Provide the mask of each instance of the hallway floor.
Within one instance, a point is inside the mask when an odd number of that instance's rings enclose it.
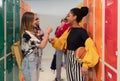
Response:
[[[43,71],[40,71],[40,76],[39,81],[55,81],[55,75],[56,75],[54,71],[50,69],[51,61],[52,61],[52,57],[49,57],[49,55],[43,55],[42,60],[42,67]],[[62,69],[61,76],[63,80],[64,78],[64,81],[68,81],[66,79],[66,72],[64,67],[62,67]]]

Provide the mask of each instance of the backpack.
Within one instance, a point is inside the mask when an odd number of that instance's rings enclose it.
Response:
[[[16,59],[19,70],[21,70],[22,66],[22,58],[23,60],[22,53],[20,43],[20,41],[18,41],[12,44],[14,45],[11,46],[11,50],[13,58]]]
[[[18,41],[12,44],[14,45],[11,46],[11,50],[13,58],[16,59],[19,71],[19,80],[21,81],[25,81],[24,76],[21,69],[22,69],[22,60],[23,58],[20,44],[20,41]]]

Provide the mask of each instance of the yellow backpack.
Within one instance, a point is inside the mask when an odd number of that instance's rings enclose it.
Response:
[[[22,53],[20,43],[20,41],[18,41],[12,44],[14,45],[11,46],[11,50],[13,58],[15,58],[17,62],[19,70],[21,70],[22,64],[22,58],[23,60]]]
[[[21,81],[25,81],[24,76],[22,72],[22,60],[23,58],[20,44],[20,41],[18,41],[12,44],[14,45],[11,46],[11,50],[13,58],[16,59],[19,71],[19,80]]]

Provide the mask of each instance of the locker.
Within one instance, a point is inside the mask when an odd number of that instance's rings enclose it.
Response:
[[[117,0],[105,0],[105,61],[109,64],[115,68],[117,68],[117,57],[116,53],[117,49],[117,23],[118,25],[117,21],[117,17],[118,19],[117,14]]]
[[[21,6],[20,5],[20,0],[15,0],[15,5]]]
[[[87,23],[84,23],[85,28],[86,28],[89,33],[90,37],[92,37],[95,42],[96,47],[98,51],[99,56],[102,57],[102,1],[100,0],[84,0],[84,6],[88,6],[89,8],[89,13],[88,17],[85,18],[84,21],[85,22]],[[96,81],[101,81],[102,73],[102,62],[99,62],[96,67],[97,76],[96,74],[97,78]]]
[[[87,0],[83,0],[83,5],[86,6],[87,6]]]
[[[94,5],[96,4],[92,3],[95,1],[93,0],[88,0],[87,5],[88,3],[89,11],[88,19],[87,22],[88,20],[87,29],[89,34],[92,39],[93,37],[93,29],[94,23],[92,22],[94,22],[93,18],[94,20],[93,15],[94,17],[95,13],[93,13]]]
[[[11,46],[13,43],[13,41],[17,41],[19,39],[20,23],[20,1],[22,0],[0,0],[0,81],[19,81],[18,72],[19,72],[18,69],[15,59],[14,61],[11,54],[10,55],[11,50]],[[6,20],[5,22],[3,21]],[[4,60],[3,58],[4,56]],[[7,4],[4,4],[5,3]],[[7,19],[4,19],[5,18]]]
[[[101,0],[95,0],[95,21],[94,22],[95,26],[95,30],[94,28],[95,32],[94,31],[95,35],[94,33],[95,38],[95,42],[98,53],[101,58],[102,56],[102,4]],[[102,65],[101,61],[98,65],[97,70],[97,80],[95,81],[101,81],[102,73]]]
[[[117,81],[117,74],[109,68],[110,67],[105,66],[105,81]]]
[[[15,59],[13,59],[13,81],[19,81],[19,73],[18,75],[19,72],[17,64]]]
[[[12,50],[10,49],[13,42],[13,0],[6,0],[6,12],[7,10],[6,15],[6,26],[7,24],[6,31],[6,35],[7,35],[6,37],[7,41],[6,39],[7,43],[6,41],[7,49],[7,54]]]
[[[88,20],[87,22],[88,18],[89,17],[85,17],[84,19],[83,17],[83,25],[86,30],[87,30]],[[84,0],[83,3],[84,6],[88,6],[87,1],[88,0]]]
[[[4,81],[4,60],[0,60],[0,81]]]
[[[100,62],[96,65],[95,70],[96,68],[96,81],[103,81],[101,80],[102,74],[102,62]]]
[[[102,4],[101,0],[95,0],[95,24],[94,22],[95,26],[95,42],[98,52],[101,58],[102,56]]]
[[[6,59],[6,77],[7,75],[6,80],[9,81],[13,81],[13,60],[12,55],[9,55]]]
[[[20,36],[19,33],[20,35],[20,1],[18,0],[16,0],[15,7],[15,22],[14,20],[15,24],[15,30],[14,28],[15,32],[15,36],[14,40],[17,41],[18,41],[18,40]]]
[[[4,53],[4,13],[3,10],[4,12],[4,7],[3,0],[0,0],[0,58],[3,57]]]

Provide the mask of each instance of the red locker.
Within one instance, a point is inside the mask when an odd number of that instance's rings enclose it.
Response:
[[[109,64],[115,68],[117,68],[117,57],[116,53],[117,49],[117,17],[118,19],[117,14],[117,0],[105,0],[105,61]]]
[[[105,81],[117,81],[117,74],[109,68],[110,67],[105,66]]]

